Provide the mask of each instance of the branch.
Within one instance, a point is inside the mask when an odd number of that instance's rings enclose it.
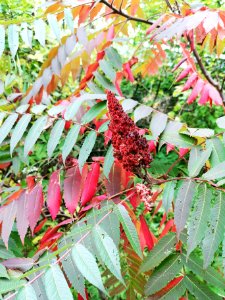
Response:
[[[154,22],[144,19],[131,16],[122,11],[122,9],[117,9],[117,8],[113,6],[113,2],[112,4],[109,3],[105,0],[101,0],[100,3],[102,3],[108,7],[112,10],[114,14],[117,14],[126,18],[129,20],[143,23],[150,25],[152,25]]]

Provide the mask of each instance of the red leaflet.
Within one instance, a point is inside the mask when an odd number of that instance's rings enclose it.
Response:
[[[165,226],[161,234],[160,233],[160,238],[164,237],[169,231],[169,230],[173,228],[174,224],[174,220],[172,219],[168,221]]]
[[[73,214],[77,206],[80,199],[81,194],[83,187],[83,183],[86,177],[88,169],[87,165],[84,165],[82,172],[82,176],[81,176],[78,165],[75,166],[75,167],[68,169],[66,173],[66,177],[64,181],[64,198],[65,204],[68,210],[71,214]]]
[[[79,18],[78,25],[82,24],[81,23],[85,22],[86,18],[87,19],[89,12],[91,8],[91,6],[84,5],[83,7],[82,5],[82,7],[79,14]]]
[[[209,97],[214,101],[215,105],[222,105],[223,101],[218,91],[211,85],[210,84],[209,93]]]
[[[190,72],[192,69],[193,68],[189,67],[187,68],[181,72],[179,76],[177,77],[176,82],[178,82],[185,78]]]
[[[26,213],[27,199],[27,195],[26,191],[23,191],[19,197],[19,198],[17,201],[17,210],[16,215],[17,227],[22,243],[24,243],[24,239],[27,232],[28,226],[29,228],[29,223],[28,218]]]
[[[5,206],[1,207],[0,212],[0,223],[2,220],[2,232],[1,236],[7,248],[8,248],[8,241],[10,234],[12,230],[13,225],[16,215],[17,205],[17,201],[12,201],[11,203]]]
[[[183,91],[185,91],[191,88],[194,84],[198,77],[197,73],[193,72],[195,73],[191,74],[191,75],[185,84],[182,90]]]
[[[189,104],[193,102],[198,96],[201,92],[204,85],[204,81],[202,79],[198,79],[198,80],[192,91],[192,92],[188,98],[187,103]]]
[[[29,223],[32,233],[33,234],[34,229],[39,219],[39,218],[43,204],[43,196],[42,187],[41,183],[39,183],[30,191],[32,192],[28,192],[27,199],[27,203],[26,207],[27,215]]]
[[[189,151],[189,149],[187,148],[180,148],[179,151],[179,157],[181,158],[185,156]]]
[[[175,278],[166,285],[165,287],[155,294],[152,296],[157,296],[161,298],[164,295],[168,292],[175,286],[183,279],[183,276],[178,276],[180,277]]]
[[[168,143],[166,146],[166,150],[167,154],[173,150],[174,150],[175,146],[171,144]]]
[[[157,240],[153,234],[151,233],[143,215],[141,215],[140,218],[140,225],[141,223],[139,234],[140,242],[142,250],[143,251],[145,247],[149,247],[148,248],[150,251],[154,246],[154,245]]]
[[[121,192],[121,183],[122,169],[121,165],[117,162],[114,162],[114,163],[109,174],[109,180],[105,179],[105,183],[107,194],[110,196],[112,196],[120,192]],[[115,200],[120,198],[118,197],[116,197],[112,199]]]
[[[210,84],[205,84],[202,90],[201,95],[201,96],[198,103],[201,105],[203,105],[207,103],[209,95]]]
[[[34,232],[35,233],[39,232],[43,227],[47,221],[47,218],[45,218],[35,227]]]
[[[114,26],[113,24],[109,29],[108,31],[106,40],[108,41],[112,41],[114,37],[115,33]]]
[[[83,206],[92,199],[92,198],[95,194],[97,187],[99,177],[100,173],[100,167],[99,163],[95,162],[92,165],[92,169],[88,174],[84,184],[83,191],[81,199],[81,205]]]
[[[27,186],[30,191],[35,185],[35,177],[33,176],[27,176],[26,179]]]
[[[51,174],[49,182],[47,200],[47,204],[48,208],[53,220],[55,219],[59,211],[61,202],[60,183],[60,170],[56,170],[58,171],[55,171]]]

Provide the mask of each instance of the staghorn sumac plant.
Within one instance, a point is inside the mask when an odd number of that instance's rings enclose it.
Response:
[[[180,1],[162,1],[95,0],[91,1],[58,1],[39,8],[30,19],[26,13],[16,12],[13,20],[0,20],[0,53],[4,70],[0,84],[2,99],[0,106],[0,176],[1,180],[0,225],[0,297],[4,299],[58,299],[223,299],[225,295],[225,248],[224,229],[225,205],[224,84],[223,65],[225,41],[225,11],[220,1],[211,1],[209,7]],[[191,108],[196,100],[208,110],[207,118],[213,119],[214,128],[191,128],[192,120],[187,124],[181,122],[185,105]],[[160,108],[172,99],[182,108],[176,116]],[[220,114],[218,119],[211,117],[210,106],[217,107]],[[129,89],[134,89],[139,99],[130,99]],[[14,64],[5,65],[11,54]],[[142,84],[142,79],[150,82],[147,88]],[[137,93],[137,89],[146,89],[143,94]],[[36,55],[32,56],[28,45]],[[12,79],[7,73],[15,74]]]

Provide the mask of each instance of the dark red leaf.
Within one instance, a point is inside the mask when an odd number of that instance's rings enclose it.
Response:
[[[82,170],[82,177],[80,173],[79,167],[77,164],[75,167],[68,169],[66,173],[66,177],[64,181],[64,198],[65,204],[69,212],[72,214],[75,212],[77,206],[80,199],[83,186],[83,183],[86,178],[88,168],[85,164]]]
[[[57,170],[51,174],[49,182],[47,200],[47,205],[53,220],[55,219],[59,211],[61,203],[60,181],[60,170]]]
[[[97,189],[97,186],[100,173],[100,167],[99,163],[95,162],[92,164],[92,168],[91,170],[88,174],[84,184],[83,191],[81,198],[81,202],[82,206],[83,206],[92,199],[93,195],[94,196]]]
[[[39,183],[29,192],[28,193],[27,198],[28,196],[26,210],[29,223],[32,233],[33,233],[35,227],[39,219],[39,218],[43,204],[43,196],[42,187],[41,183]]]
[[[28,229],[29,225],[29,223],[26,211],[27,201],[27,195],[26,191],[23,191],[19,197],[19,198],[17,201],[17,211],[16,215],[17,227],[22,243],[24,243],[24,239]]]

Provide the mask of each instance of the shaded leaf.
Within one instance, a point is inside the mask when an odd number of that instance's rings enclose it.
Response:
[[[181,260],[180,255],[176,254],[169,256],[158,268],[156,268],[150,276],[148,281],[145,287],[145,294],[148,296],[153,294],[159,291],[160,290],[179,273],[183,266],[181,262]]]
[[[158,266],[165,258],[169,256],[174,249],[176,242],[176,237],[175,233],[170,232],[165,236],[159,240],[159,241],[149,253],[147,256],[143,261],[140,267],[139,273],[140,272],[145,272],[149,270],[151,270]]]
[[[104,160],[103,171],[104,174],[107,179],[109,179],[109,174],[112,167],[114,161],[113,152],[113,148],[112,143],[109,147]]]
[[[45,272],[44,279],[44,283],[48,299],[50,300],[54,299],[55,300],[73,300],[73,297],[65,278],[59,266],[57,265],[53,265]]]
[[[11,53],[14,59],[17,52],[19,44],[19,30],[17,25],[15,24],[10,24],[8,27],[8,42]]]
[[[60,42],[61,38],[60,37],[60,30],[56,16],[53,14],[48,14],[47,17],[48,22],[50,26],[50,27],[58,41]]]
[[[119,253],[116,246],[110,236],[108,236],[106,232],[98,225],[96,225],[93,230],[93,233],[95,245],[100,257],[104,263],[108,268],[115,276],[117,278],[122,282],[123,282],[123,277],[122,279],[120,264]]]
[[[183,182],[178,191],[178,192],[175,205],[174,214],[174,221],[176,226],[178,238],[179,238],[181,232],[184,228],[190,211],[191,205],[195,192],[196,186],[195,182],[193,182],[190,180],[185,180],[187,181],[183,181]]]
[[[168,117],[167,116],[167,115],[160,112],[157,112],[153,114],[150,125],[150,129],[152,133],[154,139],[157,139],[160,134],[162,133],[166,126]]]
[[[3,124],[0,128],[0,144],[4,141],[7,136],[15,123],[18,117],[18,114],[14,113],[12,114],[5,120]]]
[[[59,142],[63,132],[65,124],[65,120],[61,119],[59,119],[55,124],[51,131],[47,146],[47,151],[49,159],[52,155],[55,149]]]
[[[81,127],[79,124],[74,124],[70,129],[65,139],[64,146],[63,144],[62,151],[62,155],[64,164],[67,157],[70,153],[72,149],[76,143]]]
[[[202,168],[205,164],[209,157],[212,151],[212,148],[208,148],[208,149],[204,151],[201,147],[202,146],[196,146],[191,149],[190,155],[188,163],[188,167],[189,175],[190,177],[194,177],[198,175]]]
[[[123,205],[119,204],[116,207],[116,213],[122,225],[126,235],[131,245],[134,250],[139,256],[140,257],[142,257],[142,251],[141,253],[140,243],[136,229],[127,211]]]
[[[81,123],[84,124],[88,123],[92,121],[106,108],[106,101],[102,101],[98,103],[91,107],[83,116],[81,120]]]
[[[214,299],[217,300],[221,299],[222,300],[222,298],[217,295],[210,290],[205,284],[198,281],[193,275],[189,274],[190,275],[186,275],[184,279],[184,283],[189,292],[196,297],[196,299],[202,300],[206,300],[206,299],[210,300]]]
[[[201,184],[198,188],[197,196],[196,199],[193,211],[192,211],[190,220],[188,226],[188,239],[187,243],[188,247],[188,255],[194,250],[201,241],[203,238],[206,230],[209,217],[209,212],[211,208],[210,204],[211,202],[212,194],[210,190],[208,189],[206,184]]]
[[[216,201],[213,207],[212,209],[211,207],[210,225],[207,229],[205,236],[202,247],[204,260],[204,268],[206,268],[209,266],[213,259],[214,254],[222,240],[223,240],[224,232],[224,224],[225,208],[225,204],[224,193],[220,192],[218,196],[216,197]]]
[[[31,149],[32,149],[34,145],[38,139],[45,127],[47,122],[47,116],[43,116],[41,117],[35,121],[28,133],[25,139],[24,148],[24,156],[26,157]]]
[[[32,116],[31,114],[27,114],[23,115],[16,125],[12,133],[11,139],[10,142],[10,153],[12,156],[13,151],[17,144],[21,139],[24,133],[25,132],[30,121]]]
[[[94,285],[98,288],[105,293],[107,293],[106,292],[101,279],[101,275],[98,266],[94,257],[90,251],[86,249],[83,245],[79,244],[77,244],[73,247],[72,252],[72,257],[77,267],[81,273],[90,283]]]
[[[88,158],[95,144],[97,136],[97,133],[94,131],[90,131],[86,137],[80,150],[78,161],[80,170],[81,172],[84,165],[84,164]]]
[[[21,288],[18,292],[17,297],[16,295],[16,300],[36,300],[38,299],[35,292],[34,288],[30,285],[25,285],[25,286]]]
[[[0,25],[0,57],[1,57],[4,51],[5,47],[5,29],[3,25]]]
[[[174,181],[169,181],[171,182],[167,182],[165,185],[163,192],[162,202],[166,212],[168,213],[169,210],[171,206],[172,200],[173,202],[174,195],[176,184],[176,182]]]

